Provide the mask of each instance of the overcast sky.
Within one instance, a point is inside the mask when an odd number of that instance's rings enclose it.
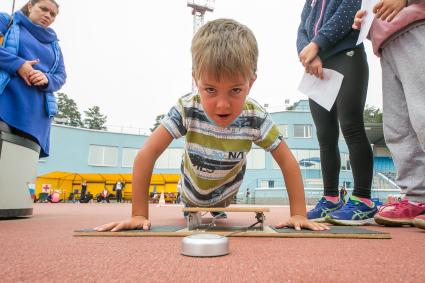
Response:
[[[108,125],[148,129],[152,126],[157,115],[168,112],[169,108],[177,101],[178,97],[191,91],[191,65],[190,46],[193,30],[193,19],[186,0],[129,0],[111,1],[89,0],[57,0],[60,5],[60,12],[53,26],[59,37],[68,76],[67,82],[61,90],[77,102],[80,112],[94,105],[100,106],[102,112],[108,116]],[[270,112],[281,110],[285,99],[290,99],[291,103],[306,97],[296,90],[303,74],[303,69],[298,60],[295,46],[298,25],[304,0],[216,0],[214,12],[206,14],[205,21],[223,17],[232,18],[250,27],[256,36],[259,46],[258,78],[249,94],[262,104],[268,103]],[[378,59],[372,54],[369,41],[366,43],[370,70],[369,89],[367,103],[381,108],[381,73]],[[0,11],[10,11],[13,0],[0,0]],[[22,7],[26,0],[16,0],[17,8]]]

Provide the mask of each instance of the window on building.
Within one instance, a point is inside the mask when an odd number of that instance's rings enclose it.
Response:
[[[263,188],[274,188],[275,186],[275,181],[273,180],[261,180],[260,183],[260,187]]]
[[[283,137],[286,138],[288,137],[288,125],[284,124],[280,124],[282,125],[278,125],[278,128]]]
[[[284,138],[287,138],[288,136],[288,125],[277,125],[277,127]]]
[[[300,169],[321,169],[320,158],[320,151],[318,150],[308,150],[301,149],[297,150],[292,150],[293,153],[300,167]]]
[[[351,169],[351,164],[349,158],[349,154],[347,153],[342,153],[341,156],[341,170],[345,170],[350,171]]]
[[[321,169],[320,158],[320,152],[319,150],[299,149],[291,149],[291,151],[298,163],[300,167],[300,169]],[[277,163],[273,160],[273,169],[280,169]]]
[[[265,169],[265,153],[264,149],[254,148],[248,153],[247,158],[247,169]]]
[[[181,165],[183,152],[183,149],[179,148],[169,148],[164,151],[158,159],[155,164],[155,168],[160,169],[179,169]]]
[[[311,138],[311,128],[312,126],[308,124],[295,124],[294,127],[294,137],[297,138]]]
[[[260,183],[260,187],[263,188],[267,188],[268,186],[268,180],[261,180]]]
[[[116,166],[117,164],[118,148],[116,147],[106,146],[94,145],[90,145],[89,150],[89,157],[88,164],[94,166]]]
[[[122,153],[122,167],[133,167],[134,160],[137,154],[138,150],[137,148],[123,148]]]

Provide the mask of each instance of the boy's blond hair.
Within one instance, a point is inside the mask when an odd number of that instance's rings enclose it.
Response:
[[[199,79],[205,71],[219,81],[224,77],[234,77],[240,75],[247,79],[255,78],[257,69],[258,49],[257,42],[253,33],[247,26],[243,25],[232,19],[217,19],[207,23],[199,29],[193,38],[191,50],[192,54],[192,71],[195,79]]]

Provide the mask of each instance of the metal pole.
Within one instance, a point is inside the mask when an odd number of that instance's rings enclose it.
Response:
[[[193,11],[193,35],[197,34],[196,33],[203,24],[204,22],[204,11],[200,11],[194,8]],[[195,81],[192,78],[192,94],[194,94],[195,93],[197,89]]]

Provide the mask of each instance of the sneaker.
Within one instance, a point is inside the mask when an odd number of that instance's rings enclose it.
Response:
[[[333,211],[334,211],[341,208],[344,204],[344,200],[342,199],[341,199],[337,202],[328,201],[325,197],[322,197],[318,202],[314,208],[307,212],[307,218],[312,221],[319,222],[324,222],[327,215]]]
[[[421,214],[423,215],[420,215],[414,218],[414,224],[417,228],[424,229],[425,229],[425,214]]]
[[[379,212],[375,215],[375,219],[376,223],[383,225],[390,226],[414,225],[413,221],[415,217],[419,215],[425,211],[425,203],[416,204],[409,202],[407,198],[406,198],[399,202],[388,204],[381,206]]]
[[[217,219],[225,219],[227,218],[227,214],[224,212],[210,212],[213,217]]]
[[[371,206],[367,205],[358,198],[354,196],[350,196],[348,202],[340,209],[332,212],[325,218],[326,222],[339,225],[344,225],[357,226],[370,224],[374,224],[374,216],[378,210],[376,204],[372,202]]]

